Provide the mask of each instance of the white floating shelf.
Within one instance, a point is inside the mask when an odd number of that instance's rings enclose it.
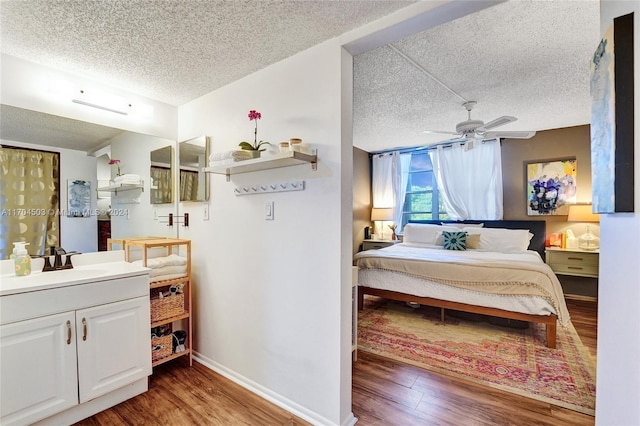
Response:
[[[236,174],[258,171],[304,164],[311,164],[313,170],[317,170],[317,154],[307,154],[296,151],[291,151],[280,153],[254,159],[239,161],[223,165],[203,168],[204,172],[208,173],[226,175],[228,181],[231,175]]]
[[[104,187],[100,187],[96,189],[97,191],[102,192],[102,191],[107,192],[113,192],[117,195],[118,191],[127,191],[136,189],[140,189],[144,192],[144,186],[142,181],[138,184],[131,184],[115,183],[111,185]]]

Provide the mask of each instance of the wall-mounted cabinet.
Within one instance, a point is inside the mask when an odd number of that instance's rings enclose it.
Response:
[[[280,153],[259,158],[208,167],[205,167],[203,170],[208,173],[225,175],[229,181],[231,175],[292,166],[303,164],[311,164],[312,170],[317,170],[317,154],[308,154],[296,151],[287,151],[289,152]]]

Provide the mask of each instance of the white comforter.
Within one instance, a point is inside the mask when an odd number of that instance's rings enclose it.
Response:
[[[372,287],[386,289],[424,297],[430,297],[539,315],[544,312],[557,314],[561,324],[568,324],[569,316],[561,286],[553,271],[542,260],[539,254],[534,251],[503,253],[475,250],[458,251],[446,250],[441,246],[403,243],[394,245],[380,250],[370,250],[357,253],[355,258],[359,268],[359,284]]]

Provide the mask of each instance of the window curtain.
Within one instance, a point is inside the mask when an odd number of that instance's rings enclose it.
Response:
[[[60,246],[59,189],[59,153],[16,148],[2,146],[0,150],[0,217],[0,259],[8,259],[13,249],[13,242],[21,241],[30,244],[26,247],[30,255],[44,255],[47,247]]]
[[[152,186],[151,193],[151,204],[157,204],[172,203],[172,170],[169,168],[158,167],[152,166],[151,169]]]
[[[449,147],[439,146],[434,150],[429,152],[440,195],[448,215],[454,220],[465,220],[469,219],[484,220],[500,220],[503,216],[503,196],[500,142],[497,140],[475,141],[464,143],[455,143]]]
[[[393,208],[394,223],[400,225],[402,221],[403,208],[407,185],[411,158],[411,154],[400,154],[396,150],[395,152],[380,154],[374,154],[372,162],[372,186],[373,208]]]
[[[402,230],[403,216],[403,210],[407,189],[408,179],[411,161],[411,153],[396,155],[393,161],[393,182],[394,204],[394,222],[397,226],[396,233],[400,233]]]
[[[198,173],[192,171],[180,170],[180,201],[194,201],[198,199]]]
[[[394,157],[398,156],[397,152],[392,153],[374,154],[372,161],[372,196],[373,208],[392,208],[394,205],[393,182],[393,169]]]

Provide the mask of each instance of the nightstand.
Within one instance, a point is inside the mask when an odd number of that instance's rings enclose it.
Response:
[[[546,262],[556,274],[576,276],[598,278],[599,251],[588,251],[577,249],[572,249],[553,247],[547,247],[545,251],[546,255]]]
[[[379,249],[387,247],[394,245],[397,241],[389,240],[383,240],[365,239],[363,242],[363,251],[374,249]]]

